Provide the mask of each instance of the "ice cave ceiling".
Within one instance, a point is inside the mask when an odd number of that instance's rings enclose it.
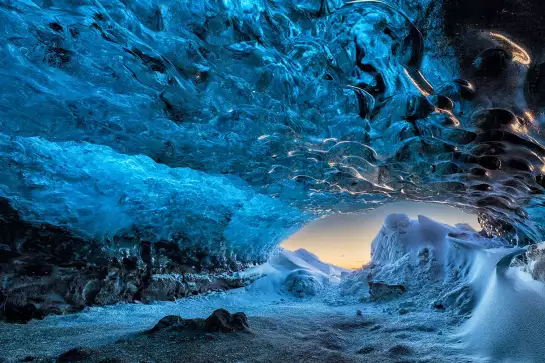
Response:
[[[541,141],[540,97],[542,90],[541,68],[525,44],[505,33],[484,29],[468,31],[462,39],[445,35],[442,2],[428,1],[250,0],[231,1],[127,0],[5,0],[0,5],[0,196],[25,223],[51,226],[114,249],[144,241],[149,242],[173,241],[186,249],[200,248],[244,261],[260,261],[288,235],[312,219],[333,212],[358,212],[392,200],[410,199],[445,203],[478,212],[483,226],[489,233],[504,234],[512,243],[530,243],[542,239],[545,148]]]

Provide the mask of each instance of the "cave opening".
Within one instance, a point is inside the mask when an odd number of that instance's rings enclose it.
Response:
[[[413,220],[417,219],[420,214],[439,222],[452,226],[459,224],[466,224],[477,232],[482,230],[476,214],[454,207],[441,204],[405,201],[389,203],[363,213],[343,214],[333,214],[314,221],[305,226],[281,243],[281,247],[293,251],[303,249],[314,254],[322,261],[348,269],[357,269],[368,263],[371,257],[371,243],[379,232],[387,215],[394,213],[406,214]]]
[[[543,0],[333,0],[91,0],[0,0],[0,351],[0,360],[50,362],[274,362],[437,362],[486,361],[544,362],[545,288],[545,82]]]

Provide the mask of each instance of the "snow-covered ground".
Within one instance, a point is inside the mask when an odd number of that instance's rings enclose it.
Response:
[[[512,258],[525,252],[521,249],[500,247],[497,241],[483,237],[467,226],[449,227],[423,217],[414,222],[402,215],[389,216],[374,243],[371,264],[341,280],[338,268],[324,264],[309,252],[280,250],[265,264],[247,272],[267,275],[246,288],[165,303],[145,304],[122,304],[106,307],[94,307],[78,314],[48,317],[42,321],[33,321],[26,325],[0,324],[0,357],[10,362],[27,357],[52,358],[78,345],[95,349],[100,359],[115,358],[128,362],[139,361],[170,362],[175,355],[185,362],[499,362],[545,362],[545,347],[542,343],[545,336],[545,284],[535,280],[520,266],[511,263]],[[161,341],[141,334],[166,315],[179,315],[185,318],[205,318],[217,308],[246,312],[252,332],[225,334],[210,339],[184,340],[173,336]]]

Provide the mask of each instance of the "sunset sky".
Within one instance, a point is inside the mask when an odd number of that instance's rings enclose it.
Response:
[[[290,250],[303,248],[315,254],[326,262],[349,268],[358,268],[370,260],[370,244],[380,229],[386,216],[392,213],[405,213],[412,219],[416,219],[419,214],[424,215],[438,221],[451,225],[458,223],[468,223],[475,229],[480,230],[476,215],[468,214],[458,209],[438,204],[407,202],[399,202],[386,205],[364,214],[352,215],[333,215],[311,223],[284,242],[282,246]]]

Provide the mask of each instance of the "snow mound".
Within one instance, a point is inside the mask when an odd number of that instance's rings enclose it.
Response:
[[[465,323],[460,332],[463,348],[478,352],[484,357],[500,362],[543,362],[545,358],[545,347],[543,340],[545,329],[545,284],[541,281],[534,279],[531,272],[534,261],[529,260],[529,265],[512,264],[512,260],[518,256],[525,254],[525,250],[516,248],[503,248],[490,251],[489,259],[485,262],[488,266],[492,266],[492,274],[481,274],[480,278],[483,282],[484,293],[471,318]]]
[[[269,293],[288,294],[297,297],[309,297],[317,295],[326,287],[332,285],[337,285],[340,281],[339,275],[342,268],[324,263],[316,256],[305,250],[299,250],[294,252],[280,248],[277,252],[273,254],[267,263],[247,271],[246,274],[262,274],[266,276],[254,282],[249,288],[256,293]],[[325,266],[329,266],[329,273],[323,272]],[[309,259],[308,263],[305,259]]]
[[[303,269],[299,269],[301,270],[296,270],[290,273],[286,278],[283,286],[286,291],[291,292],[295,297],[300,297],[316,296],[323,287],[323,285],[319,278],[311,271]]]
[[[543,362],[545,355],[543,336],[545,329],[545,285],[543,278],[545,244],[533,246],[527,249],[502,246],[498,240],[484,237],[479,233],[464,225],[448,226],[422,216],[415,220],[410,220],[406,215],[396,214],[387,217],[383,226],[373,242],[371,263],[355,273],[340,285],[344,296],[354,296],[375,302],[379,301],[402,305],[409,303],[419,309],[434,309],[451,314],[453,323],[461,325],[456,337],[460,342],[460,349],[477,353],[487,360],[498,362]]]
[[[392,214],[386,218],[384,224],[372,243],[370,263],[347,278],[341,285],[341,292],[346,296],[355,296],[361,299],[382,300],[389,300],[403,296],[408,299],[414,299],[417,305],[443,310],[447,309],[457,315],[467,315],[471,312],[482,289],[473,287],[472,283],[478,273],[474,266],[487,247],[497,246],[498,242],[492,239],[485,238],[475,231],[467,228],[452,227],[432,220],[420,215],[416,221],[403,214]]]
[[[343,272],[348,273],[352,270],[337,266],[327,263],[321,261],[318,256],[306,250],[301,248],[293,251],[293,255],[304,261],[311,266],[322,272],[327,275],[333,276],[340,277]]]

